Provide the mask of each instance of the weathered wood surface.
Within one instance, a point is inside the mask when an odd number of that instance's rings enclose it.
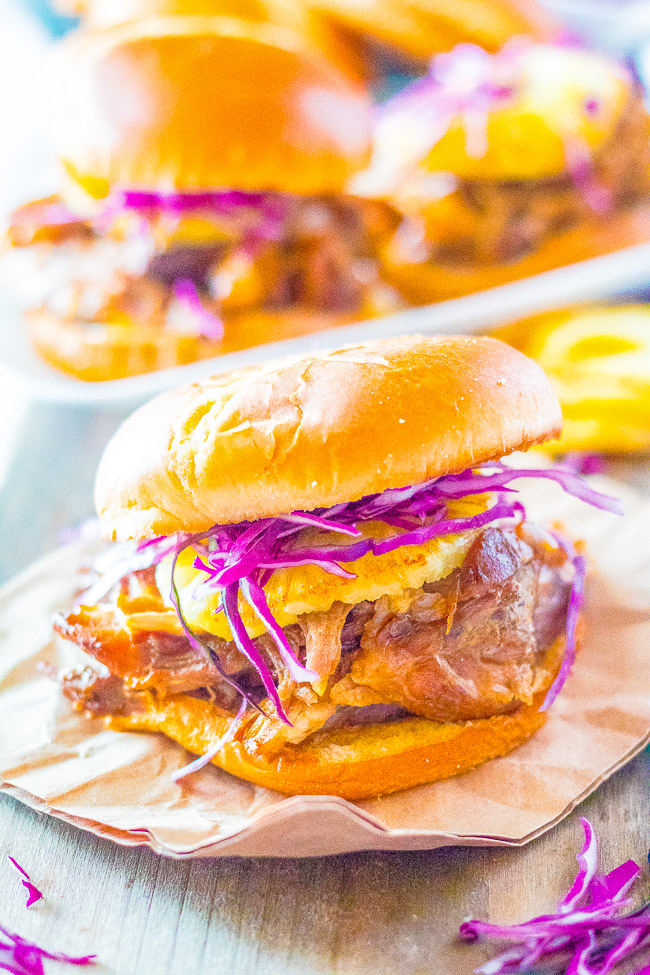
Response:
[[[630,856],[643,863],[650,843],[649,789],[650,755],[645,754],[616,775],[565,822],[523,850],[454,850],[401,854],[371,853],[310,860],[200,860],[181,862],[160,859],[147,850],[124,849],[37,814],[6,797],[0,797],[0,923],[55,949],[97,953],[103,965],[97,971],[120,975],[193,975],[207,972],[249,975],[466,975],[489,954],[483,946],[461,946],[454,940],[459,923],[467,914],[504,921],[521,919],[551,907],[570,881],[581,836],[577,815],[589,815],[601,836],[604,866],[611,867]],[[6,578],[55,545],[60,528],[92,513],[91,490],[95,466],[105,441],[121,416],[44,406],[28,410],[18,442],[23,445],[10,464],[0,495],[0,578]],[[3,853],[15,855],[46,893],[46,900],[26,913],[22,889]],[[641,487],[647,487],[647,468],[619,463],[615,472]]]

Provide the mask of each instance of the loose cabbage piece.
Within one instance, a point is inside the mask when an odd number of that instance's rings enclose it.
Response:
[[[44,967],[43,963],[45,959],[73,966],[82,967],[94,965],[96,956],[92,955],[77,957],[70,956],[62,953],[52,953],[23,938],[0,925],[0,970],[8,972],[12,975],[44,975]]]
[[[27,909],[43,898],[42,892],[33,884],[29,875],[13,856],[7,855],[10,862],[21,876],[21,882],[26,889],[28,894],[28,898],[26,904]]]
[[[544,970],[545,975],[607,975],[621,962],[650,947],[650,901],[624,913],[633,904],[627,893],[641,871],[634,861],[627,861],[604,876],[598,874],[598,847],[593,827],[587,819],[581,818],[585,836],[583,848],[577,857],[579,868],[576,878],[553,914],[542,915],[520,924],[500,925],[469,919],[461,925],[459,933],[462,940],[474,941],[482,939],[513,942],[513,946],[475,970],[478,975],[525,975]],[[646,966],[635,975],[649,975],[650,966]]]
[[[172,775],[172,781],[177,782],[188,775],[198,771],[209,763],[228,742],[232,740],[246,711],[248,702],[243,697],[238,713],[232,720],[227,731],[209,748],[207,752],[179,770]]]
[[[495,461],[457,474],[435,478],[421,484],[391,490],[314,511],[294,511],[288,515],[235,524],[217,525],[202,533],[184,534],[145,540],[127,555],[120,556],[83,597],[86,604],[102,597],[127,572],[157,564],[166,556],[173,554],[171,598],[193,649],[210,656],[224,678],[247,700],[244,690],[233,679],[226,677],[214,652],[192,631],[184,618],[173,579],[179,553],[192,546],[199,553],[193,565],[206,574],[203,585],[218,591],[234,640],[257,671],[279,717],[288,723],[270,670],[248,634],[239,611],[239,596],[251,605],[273,638],[294,681],[311,681],[315,676],[298,660],[268,606],[263,588],[275,570],[302,565],[315,565],[329,573],[350,578],[354,574],[344,566],[368,554],[382,555],[408,545],[422,545],[442,535],[466,532],[497,523],[519,523],[525,518],[525,510],[511,482],[525,478],[553,480],[567,493],[599,509],[618,514],[623,513],[618,500],[593,490],[580,476],[567,468],[517,469]],[[559,673],[541,708],[547,709],[561,689],[571,669],[575,653],[575,630],[582,602],[586,563],[583,555],[576,555],[570,542],[555,536],[555,543],[565,548],[574,565],[574,578],[567,619],[566,653]],[[449,503],[473,496],[491,494],[494,502],[483,512],[464,518],[450,518]],[[361,526],[380,521],[396,530],[386,538],[362,537]],[[359,539],[346,545],[336,541],[342,535]],[[314,543],[314,529],[319,533]]]

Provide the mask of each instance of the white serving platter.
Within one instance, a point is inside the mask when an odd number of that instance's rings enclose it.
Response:
[[[0,388],[11,384],[33,400],[96,407],[130,408],[162,391],[209,374],[257,363],[276,357],[412,332],[435,334],[471,333],[524,316],[573,303],[609,298],[650,286],[650,241],[616,252],[457,299],[446,301],[368,322],[339,327],[296,339],[275,342],[184,366],[126,379],[90,383],[68,378],[41,362],[29,346],[18,309],[4,296],[0,302]]]

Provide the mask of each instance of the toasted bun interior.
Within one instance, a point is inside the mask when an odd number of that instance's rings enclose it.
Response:
[[[53,65],[52,135],[68,178],[93,198],[104,198],[113,186],[165,192],[233,189],[313,194],[342,192],[351,175],[366,164],[370,145],[371,107],[365,87],[337,68],[319,50],[303,42],[297,32],[284,27],[220,17],[169,16],[118,26],[108,30],[74,35],[61,44]]]
[[[266,364],[215,376],[161,395],[134,413],[120,428],[107,447],[99,467],[96,484],[96,505],[107,536],[117,539],[208,529],[215,523],[231,523],[331,505],[460,470],[558,436],[561,428],[561,407],[542,369],[524,355],[494,339],[475,337],[423,337],[416,334]]]

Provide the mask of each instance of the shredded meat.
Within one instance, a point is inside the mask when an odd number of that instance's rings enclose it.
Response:
[[[305,646],[305,661],[307,667],[316,671],[322,680],[327,680],[336,670],[340,661],[342,649],[342,635],[345,623],[350,611],[350,606],[337,602],[327,612],[307,614],[300,621],[301,628],[304,634]]]
[[[534,623],[540,566],[530,547],[513,532],[489,529],[480,536],[454,580],[445,580],[438,591],[414,593],[407,611],[396,611],[387,597],[378,600],[372,620],[365,626],[360,653],[356,656],[349,675],[354,683],[372,688],[384,701],[395,702],[417,715],[443,721],[486,717],[515,708],[521,702],[530,702],[535,688],[536,666],[540,649]],[[450,596],[453,600],[454,615],[449,626]]]
[[[101,717],[109,715],[121,715],[133,710],[135,702],[133,693],[128,691],[120,676],[99,674],[93,667],[85,668],[65,674],[60,678],[64,695],[76,708],[91,717]]]
[[[313,685],[294,684],[268,634],[254,640],[274,675],[291,727],[273,716],[257,674],[232,643],[206,634],[202,638],[218,659],[220,667],[243,684],[250,696],[270,714],[251,715],[242,736],[247,745],[267,754],[280,750],[286,744],[299,742],[316,730],[410,714],[445,721],[479,718],[508,712],[531,700],[545,671],[545,655],[565,627],[570,585],[565,576],[567,557],[529,529],[488,527],[477,536],[461,567],[442,580],[402,594],[397,600],[385,597],[351,607],[337,602],[328,612],[308,614],[284,631],[297,656],[321,676]],[[110,714],[136,700],[138,691],[146,689],[163,696],[181,692],[206,695],[232,714],[236,709],[236,694],[223,682],[213,661],[194,652],[182,632],[173,632],[175,614],[163,604],[151,569],[129,575],[99,607],[84,607],[56,623],[57,632],[75,642],[109,668],[113,678],[94,681],[86,671],[64,678],[67,695],[91,715]],[[146,625],[163,619],[166,629]],[[124,687],[120,698],[116,681]]]
[[[190,279],[199,290],[203,305],[218,315],[236,314],[247,309],[281,310],[290,307],[331,312],[372,312],[374,301],[386,301],[386,287],[381,284],[374,246],[375,238],[393,231],[396,220],[387,207],[367,201],[324,197],[303,198],[284,196],[275,200],[282,213],[277,240],[254,236],[259,218],[253,207],[222,217],[209,210],[192,212],[191,220],[213,231],[202,244],[179,236],[180,217],[167,214],[124,214],[110,227],[79,220],[59,224],[51,216],[62,208],[55,196],[26,205],[13,214],[3,261],[6,279],[17,290],[29,311],[45,308],[69,322],[90,323],[131,322],[188,331],[192,309],[176,300],[174,282]]]
[[[82,606],[67,617],[57,616],[54,625],[55,631],[78,645],[131,687],[157,687],[171,693],[187,691],[214,683],[220,677],[215,667],[206,656],[200,655],[191,647],[179,624],[175,613],[165,606],[156,585],[153,570],[143,570],[125,577],[107,602],[91,607]]]

